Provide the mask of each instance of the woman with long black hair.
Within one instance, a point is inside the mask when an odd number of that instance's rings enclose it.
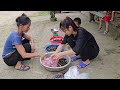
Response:
[[[93,35],[85,29],[81,27],[78,28],[75,24],[73,20],[69,17],[67,17],[62,21],[60,23],[60,28],[65,34],[64,39],[61,44],[62,45],[59,45],[57,49],[53,55],[50,57],[54,58],[59,59],[63,57],[63,56],[70,55],[80,55],[82,60],[78,66],[78,67],[83,68],[89,65],[90,64],[90,60],[91,60],[97,57],[97,56],[99,52],[99,47]],[[61,52],[62,47],[63,47],[66,43],[68,43],[72,49],[67,51]]]

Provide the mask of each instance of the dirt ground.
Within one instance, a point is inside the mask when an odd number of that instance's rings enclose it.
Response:
[[[105,28],[105,24],[102,25],[104,26],[101,32],[97,31],[98,26],[98,22],[89,22],[89,15],[88,11],[82,11],[81,13],[76,11],[73,12],[75,13],[60,13],[56,14],[57,20],[59,21],[53,22],[50,21],[50,17],[49,15],[41,16],[38,13],[40,12],[36,11],[0,11],[0,32],[1,36],[0,41],[0,79],[46,79],[48,76],[53,74],[57,72],[51,72],[46,70],[40,65],[39,58],[34,58],[29,61],[27,61],[23,62],[27,65],[28,65],[32,68],[28,71],[24,72],[16,70],[12,67],[7,66],[3,61],[2,57],[1,57],[3,49],[4,44],[6,39],[10,32],[16,29],[16,25],[15,21],[16,17],[22,14],[23,12],[27,14],[31,18],[32,22],[31,29],[28,33],[32,35],[35,39],[36,47],[36,52],[40,53],[40,54],[44,53],[44,47],[48,44],[50,44],[49,39],[52,35],[50,29],[54,28],[59,29],[59,22],[67,16],[70,16],[71,18],[80,17],[82,21],[82,22],[81,26],[85,28],[95,36],[96,40],[97,41],[100,48],[100,52],[97,58],[93,60],[89,66],[83,69],[79,69],[80,73],[84,72],[89,73],[90,77],[90,79],[120,79],[120,42],[120,38],[117,40],[113,40],[113,35],[114,37],[115,31],[114,33],[115,27],[111,25],[110,26],[110,33],[109,31],[108,35],[104,35],[103,32]],[[75,65],[79,63],[79,59],[78,61],[72,62],[70,66]],[[59,32],[59,35],[65,35],[61,32]]]

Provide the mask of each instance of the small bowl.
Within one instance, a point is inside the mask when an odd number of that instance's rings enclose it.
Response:
[[[61,44],[64,38],[61,36],[54,36],[50,38],[50,42],[53,44]],[[54,41],[56,40],[60,40],[61,38],[61,41]]]
[[[70,56],[64,56],[66,57],[62,57],[65,58],[67,60],[67,64],[63,66],[57,67],[50,67],[46,65],[44,65],[43,66],[42,61],[40,57],[40,63],[46,70],[51,71],[55,71],[53,72],[57,71],[61,71],[65,69],[70,65],[71,61],[71,60]],[[47,58],[48,57],[51,56],[54,52],[48,52],[50,53],[46,53]]]
[[[48,48],[54,47],[58,47],[60,45],[58,44],[50,44],[45,47],[45,51],[46,53],[50,52],[54,52],[57,48],[55,50],[49,51]],[[64,51],[64,48],[62,48],[62,51]]]

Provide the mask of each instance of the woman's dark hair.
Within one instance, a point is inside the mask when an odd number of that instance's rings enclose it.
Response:
[[[26,17],[28,16],[23,13],[22,15],[16,18],[16,22],[18,27],[21,25],[26,25],[30,22],[31,22],[30,18],[28,17]]]
[[[79,17],[76,17],[75,19],[74,17],[74,21],[78,23],[80,26],[81,22],[81,19]]]
[[[66,28],[68,29],[70,25],[71,26],[72,26],[74,31],[78,30],[77,29],[77,27],[73,20],[69,17],[67,17],[62,21],[60,23],[60,29],[62,30]]]

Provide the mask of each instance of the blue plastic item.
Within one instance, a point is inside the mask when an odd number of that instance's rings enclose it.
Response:
[[[46,53],[50,52],[54,52],[57,48],[59,45],[60,44],[51,44],[46,46],[45,47],[45,51]],[[62,50],[63,51],[64,51],[63,47]]]

